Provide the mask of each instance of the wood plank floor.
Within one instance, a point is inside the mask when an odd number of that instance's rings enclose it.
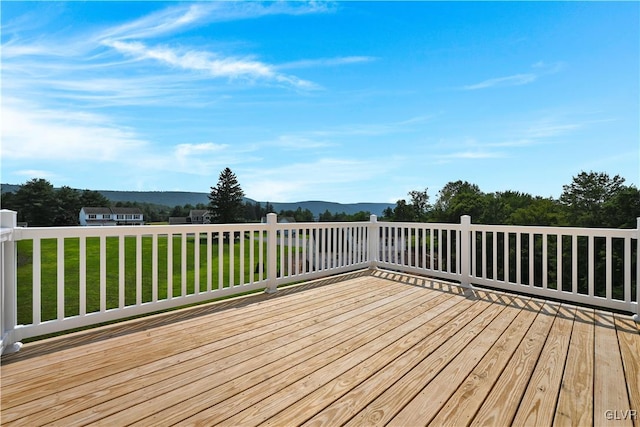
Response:
[[[640,426],[640,330],[630,316],[483,290],[471,292],[443,282],[384,271],[365,271],[285,288],[272,295],[263,294],[229,300],[24,345],[19,353],[2,357],[0,425],[55,425],[62,426],[93,425],[118,426],[213,425],[246,426],[335,425],[498,425],[593,425]]]

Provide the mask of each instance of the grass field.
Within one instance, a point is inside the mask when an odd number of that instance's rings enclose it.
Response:
[[[230,271],[229,242],[212,242],[212,257],[208,261],[205,238],[197,242],[194,235],[186,238],[186,276],[182,278],[182,236],[172,236],[172,297],[194,293],[195,275],[199,275],[199,290],[205,290],[207,286],[207,270],[211,268],[212,288],[216,290],[219,286],[219,270],[221,264],[223,270],[221,286],[226,287],[230,281]],[[57,239],[42,239],[41,247],[41,321],[57,318]],[[33,299],[33,241],[27,240],[18,242],[18,324],[28,324],[32,322]],[[65,238],[64,243],[64,283],[65,317],[78,315],[80,310],[80,243],[78,238]],[[86,313],[100,311],[100,240],[96,237],[86,239]],[[119,242],[117,237],[106,237],[106,309],[119,307]],[[233,243],[234,258],[233,267],[233,284],[248,283],[252,275],[258,280],[257,267],[260,241],[254,240],[254,262],[250,265],[249,239],[244,241],[244,253],[240,254],[240,242]],[[136,237],[124,237],[124,305],[136,304]],[[141,300],[145,302],[152,300],[152,238],[144,235],[141,239],[142,263]],[[168,292],[167,236],[158,236],[158,258],[155,266],[158,279],[158,299],[166,299]],[[200,246],[199,251],[200,269],[195,271],[194,253],[196,244]],[[223,245],[223,262],[219,263],[219,244]],[[244,272],[240,271],[240,258],[244,260]],[[266,263],[266,244],[262,242],[264,255]]]

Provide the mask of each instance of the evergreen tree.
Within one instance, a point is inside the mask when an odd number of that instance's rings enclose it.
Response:
[[[80,200],[80,192],[67,186],[63,186],[55,192],[55,210],[52,208],[53,220],[53,225],[58,226],[77,225],[79,221],[79,212],[82,207]]]
[[[109,199],[104,196],[98,191],[85,189],[82,192],[80,196],[80,207],[110,207],[111,203]]]
[[[265,215],[269,213],[275,213],[275,209],[273,205],[269,202],[267,200],[265,207]]]
[[[394,219],[394,213],[392,208],[390,207],[384,208],[382,220],[390,221]]]
[[[208,208],[214,223],[225,223],[223,224],[238,222],[242,218],[244,208],[243,201],[244,193],[239,184],[236,175],[227,167],[220,173],[219,180],[216,187],[211,187],[211,191],[209,197],[210,202]]]
[[[320,214],[319,217],[319,222],[329,222],[333,221],[333,215],[328,209],[324,211],[326,212]]]
[[[55,192],[54,188],[50,182],[44,179],[33,179],[23,184],[16,193],[14,209],[18,212],[18,221],[26,222],[31,226],[50,226],[54,224],[54,216],[57,210],[56,205]]]

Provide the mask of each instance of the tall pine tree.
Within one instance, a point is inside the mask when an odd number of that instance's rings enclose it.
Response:
[[[212,218],[212,222],[226,224],[240,222],[242,217],[244,208],[243,201],[244,193],[239,184],[236,175],[227,167],[220,173],[219,180],[216,187],[211,187],[211,191],[209,195],[209,201],[208,209]]]

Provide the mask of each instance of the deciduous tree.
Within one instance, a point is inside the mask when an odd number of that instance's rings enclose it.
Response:
[[[604,208],[606,204],[610,204],[624,187],[624,178],[617,175],[612,178],[606,173],[587,172],[582,172],[574,177],[571,184],[563,186],[563,192],[560,197],[560,201],[564,206],[571,219],[571,225],[583,227],[602,227],[608,222]]]

